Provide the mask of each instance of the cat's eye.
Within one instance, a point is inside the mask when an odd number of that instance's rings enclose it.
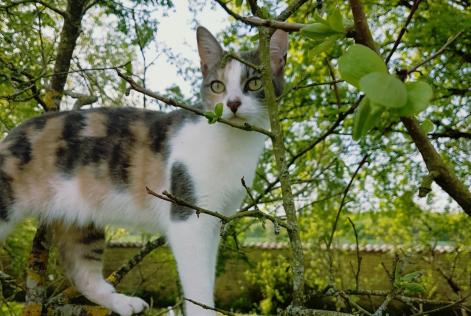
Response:
[[[218,80],[211,82],[210,87],[212,91],[213,92],[217,94],[221,93],[225,91],[225,85],[220,81],[216,81]]]
[[[251,78],[246,85],[246,88],[251,91],[256,91],[262,88],[262,80],[259,78]]]

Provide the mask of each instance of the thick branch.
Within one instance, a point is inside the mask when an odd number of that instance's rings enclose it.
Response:
[[[355,35],[355,41],[366,46],[367,46],[375,51],[377,51],[375,44],[368,25],[366,17],[364,13],[362,5],[360,0],[349,0],[350,5],[354,20],[355,30],[356,30]]]
[[[471,193],[467,187],[458,179],[454,173],[446,164],[430,142],[425,133],[421,128],[419,122],[413,117],[402,117],[401,120],[417,147],[423,158],[429,172],[434,172],[439,175],[434,177],[435,182],[457,202],[470,217],[471,215]]]
[[[49,89],[46,94],[47,105],[49,110],[59,110],[63,92],[67,78],[67,74],[69,70],[72,57],[77,41],[81,31],[81,23],[84,11],[86,0],[69,0],[67,3],[66,15],[64,19],[64,23],[62,29],[54,67],[54,74],[51,79]]]
[[[265,102],[267,106],[269,115],[271,129],[274,136],[272,140],[275,159],[280,181],[283,201],[283,205],[287,218],[288,224],[292,229],[288,231],[292,251],[293,291],[293,306],[301,306],[304,300],[304,257],[301,240],[299,235],[296,209],[290,181],[290,175],[288,169],[286,158],[286,151],[283,136],[282,128],[279,121],[278,108],[272,80],[269,46],[270,38],[270,30],[261,26],[259,29],[259,51],[262,69],[262,78],[265,94]]]
[[[35,235],[32,246],[32,249],[28,259],[25,306],[22,312],[22,316],[27,316],[35,312],[39,315],[42,309],[42,305],[46,296],[46,274],[49,255],[49,246],[51,238],[51,234],[46,225],[40,225]]]
[[[298,31],[305,26],[304,24],[283,22],[286,19],[298,8],[307,1],[305,0],[296,2],[291,6],[281,13],[279,17],[274,20],[270,19],[263,19],[259,17],[253,16],[248,17],[242,16],[229,9],[226,2],[222,0],[215,0],[226,12],[237,20],[249,25],[258,27],[262,26],[285,30],[285,31],[289,32],[293,32]]]

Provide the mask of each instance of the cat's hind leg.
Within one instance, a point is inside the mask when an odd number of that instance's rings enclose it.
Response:
[[[117,313],[122,316],[128,316],[142,311],[148,307],[148,303],[137,297],[132,297],[117,293],[114,287],[105,280],[102,274],[102,259],[105,242],[104,230],[91,226],[81,228],[71,227],[66,228],[62,226],[56,227],[56,237],[64,265],[67,276],[79,292],[80,292],[88,299]]]

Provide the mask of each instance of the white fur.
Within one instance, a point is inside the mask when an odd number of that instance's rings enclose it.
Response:
[[[44,205],[38,204],[33,196],[14,206],[14,214],[18,217],[33,214],[40,214],[41,219],[47,222],[60,219],[66,224],[75,225],[86,225],[93,222],[98,226],[113,224],[144,229],[154,232],[160,231],[166,234],[176,260],[185,297],[214,307],[213,295],[216,261],[220,231],[220,221],[213,217],[202,214],[198,217],[194,214],[185,220],[171,220],[170,215],[170,203],[151,197],[146,207],[138,206],[129,191],[110,191],[98,206],[90,203],[88,197],[82,195],[77,179],[58,176],[47,184],[53,193],[53,198]],[[169,140],[170,153],[166,167],[166,181],[158,188],[151,188],[157,191],[170,190],[170,171],[175,161],[184,164],[191,178],[197,205],[229,216],[237,211],[246,192],[241,184],[242,176],[250,186],[253,180],[257,163],[264,146],[265,136],[259,133],[240,130],[218,123],[210,126],[203,117],[183,125]],[[91,300],[125,316],[141,311],[147,306],[142,300],[116,293],[113,287],[105,282],[101,274],[101,264],[87,263],[76,253],[71,252],[69,259],[75,262],[68,273],[80,291]],[[223,114],[225,118],[240,121],[245,121],[265,128],[268,124],[265,108],[255,100],[243,94],[239,82],[241,67],[239,62],[231,61],[224,73],[227,92],[224,96],[224,105],[231,99],[240,98],[241,104],[236,117],[225,106]],[[214,312],[186,302],[186,310],[188,316],[214,315]]]
[[[220,124],[210,125],[204,120],[198,120],[197,122],[185,125],[172,139],[171,144],[172,151],[169,161],[169,166],[178,161],[186,166],[193,181],[197,201],[199,206],[228,215],[234,214],[240,205],[244,196],[244,189],[240,183],[243,176],[249,185],[253,180],[256,166],[263,147],[265,136],[256,133],[244,131]],[[202,214],[198,218],[195,214],[185,221],[175,222],[169,222],[167,233],[168,239],[176,259],[185,297],[210,306],[214,305],[213,297],[215,269],[220,230],[220,222],[216,218]],[[214,313],[191,303],[186,303],[187,315],[213,315]]]

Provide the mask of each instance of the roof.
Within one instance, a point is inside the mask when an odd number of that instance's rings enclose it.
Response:
[[[415,246],[415,247],[387,244],[359,244],[359,252],[376,253],[382,253],[391,252],[396,250],[400,250],[408,252],[415,252],[419,253],[421,252],[430,251],[431,248],[427,248],[423,246]],[[286,242],[244,242],[242,245],[243,248],[255,248],[267,250],[288,249],[290,245]],[[107,246],[111,248],[140,248],[145,244],[141,242],[130,242],[110,241]],[[462,251],[470,252],[471,249],[467,248],[465,249],[448,245],[435,245],[433,249],[437,253],[452,253]],[[357,245],[355,244],[344,243],[339,245],[334,245],[332,249],[348,252],[355,252]],[[321,249],[326,249],[326,245],[321,245]],[[306,249],[310,247],[309,245],[305,245]]]

